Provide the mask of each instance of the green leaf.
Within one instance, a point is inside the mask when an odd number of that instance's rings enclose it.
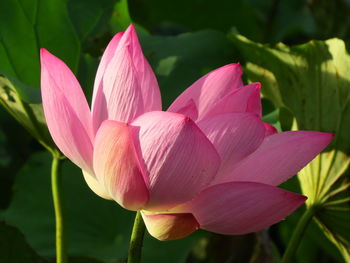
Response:
[[[15,78],[26,85],[35,88],[39,88],[39,48],[45,48],[66,62],[73,71],[77,70],[80,54],[80,44],[74,28],[68,16],[66,1],[56,0],[45,1],[37,0],[30,0],[26,1],[22,0],[15,1],[11,0],[3,0],[1,5],[0,12],[1,21],[0,28],[0,59],[1,63],[0,68],[8,77]],[[21,89],[21,85],[15,87]],[[30,100],[28,102],[34,102]]]
[[[54,151],[56,148],[49,134],[44,117],[42,105],[40,104],[30,104],[26,102],[21,98],[14,85],[7,79],[3,76],[0,75],[0,104],[35,138],[45,147],[49,150]]]
[[[0,262],[5,263],[44,263],[45,261],[39,257],[36,253],[27,243],[23,235],[19,230],[0,221]]]
[[[132,22],[131,18],[129,13],[128,2],[127,0],[120,0],[115,4],[112,17],[110,22],[112,27],[112,31],[115,32],[120,32],[125,31],[125,30]]]
[[[109,30],[109,20],[112,14],[113,8],[115,4],[115,0],[69,0],[68,5],[70,18],[75,27],[81,41],[85,41],[89,37],[98,36],[103,34]]]
[[[325,41],[314,41],[301,45],[290,47],[280,44],[273,48],[255,43],[241,36],[236,35],[231,37],[247,62],[247,73],[251,81],[261,81],[263,85],[263,93],[274,102],[277,107],[284,107],[295,116],[295,129],[331,132],[335,134],[335,138],[329,147],[298,174],[303,193],[308,196],[307,205],[317,207],[315,218],[324,232],[338,247],[346,260],[350,260],[350,240],[348,223],[350,219],[349,206],[350,206],[348,176],[346,172],[348,168],[350,159],[350,137],[348,132],[350,128],[350,57],[342,40],[332,39]]]
[[[105,263],[107,262],[103,261],[91,258],[85,257],[69,257],[69,263]],[[119,261],[117,262],[111,262],[114,263],[119,263]],[[54,263],[53,261],[52,263]],[[109,263],[111,263],[110,261]]]
[[[292,38],[313,34],[316,28],[312,17],[309,12],[307,3],[303,0],[286,0],[282,1],[270,0],[221,0],[217,3],[209,0],[186,1],[186,0],[173,1],[151,0],[128,0],[131,19],[141,25],[151,32],[157,31],[163,33],[165,32],[171,34],[187,31],[195,31],[207,29],[214,29],[225,33],[229,30],[234,27],[242,34],[256,41],[267,42],[274,42]]]
[[[95,34],[105,34],[109,27],[109,22],[115,2],[111,0],[67,1],[55,0],[45,1],[35,0],[19,1],[3,0],[0,15],[3,20],[0,26],[0,83],[1,103],[9,113],[25,127],[41,144],[50,149],[56,149],[47,131],[42,111],[39,87],[40,70],[39,59],[39,48],[45,48],[68,64],[71,70],[76,73],[85,87],[92,86],[92,79],[95,74],[95,59],[85,55],[81,64],[80,57],[81,43],[87,39],[92,42],[91,38]]]
[[[280,111],[279,109],[275,109],[275,110],[263,116],[263,121],[272,125],[279,131],[281,131],[281,126],[279,121],[279,117]]]
[[[202,31],[195,33],[187,33],[174,36],[164,37],[160,36],[140,35],[141,44],[145,55],[156,73],[162,94],[163,104],[166,108],[180,93],[200,77],[212,70],[226,64],[236,62],[235,57],[235,53],[232,49],[232,45],[225,35],[219,32],[211,31]]]
[[[342,262],[342,256],[336,246],[328,239],[324,236],[318,224],[313,221],[306,230],[305,234],[303,238],[300,242],[299,247],[295,255],[295,262],[302,263],[319,262],[328,256],[332,258],[334,262]],[[288,217],[288,219],[281,222],[278,225],[280,236],[285,246],[287,246],[294,229],[297,225],[300,218],[305,209],[298,209],[297,211]]]
[[[130,236],[134,217],[134,213],[123,209],[115,202],[102,199],[93,193],[87,186],[79,169],[68,161],[63,164],[63,181],[65,213],[67,221],[69,242],[69,254],[88,257],[109,262],[126,259]],[[54,220],[54,212],[52,203],[50,179],[50,154],[42,153],[33,154],[16,178],[14,189],[14,197],[9,209],[1,214],[6,221],[19,228],[25,235],[31,245],[41,256],[53,258],[55,254],[54,233],[55,229]],[[147,235],[145,241],[143,252],[143,262],[163,262],[178,263],[183,262],[192,247],[205,233],[199,232],[184,239],[168,242],[161,242]]]

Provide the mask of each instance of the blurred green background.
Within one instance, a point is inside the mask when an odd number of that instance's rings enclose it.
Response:
[[[194,0],[190,1],[132,0],[0,0],[0,102],[5,107],[0,107],[0,263],[23,263],[54,262],[54,219],[50,181],[50,155],[41,144],[51,147],[52,143],[46,131],[37,127],[44,127],[40,105],[40,86],[39,49],[43,47],[64,60],[76,75],[90,101],[95,72],[103,50],[114,34],[125,29],[131,22],[136,25],[144,53],[156,74],[161,89],[164,109],[187,87],[202,75],[216,68],[232,62],[241,62],[245,70],[245,81],[261,81],[263,85],[263,107],[265,120],[284,130],[291,129],[294,120],[299,128],[333,132],[340,135],[331,149],[337,152],[335,160],[343,153],[341,162],[345,168],[334,167],[337,187],[342,187],[348,180],[347,168],[349,152],[349,90],[350,60],[342,42],[329,42],[321,41],[303,44],[311,40],[342,39],[346,47],[350,34],[350,0]],[[66,160],[63,172],[69,236],[70,262],[125,262],[134,213],[123,210],[115,202],[103,200],[93,194],[86,185],[78,168]],[[240,262],[260,263],[278,262],[304,208],[302,208],[286,220],[259,233],[240,236],[223,236],[200,231],[182,240],[161,243],[147,235],[144,247],[143,262],[191,263]],[[349,262],[350,219],[349,202],[343,202],[345,212],[327,217],[320,213],[308,229],[299,249],[295,262],[307,263]],[[300,184],[296,177],[282,186],[293,191],[308,193],[307,183]],[[335,103],[332,99],[335,93],[340,97]],[[341,194],[349,196],[348,187]],[[309,98],[318,97],[322,98],[315,101]]]

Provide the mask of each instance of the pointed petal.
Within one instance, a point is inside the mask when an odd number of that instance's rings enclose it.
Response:
[[[89,187],[94,193],[103,198],[108,200],[112,200],[113,199],[107,192],[101,184],[96,178],[95,176],[88,173],[83,170],[83,175],[86,182]]]
[[[282,220],[305,202],[307,197],[286,191],[273,186],[258,183],[246,182],[232,182],[213,186],[204,190],[192,201],[183,210],[189,209],[192,213],[199,223],[201,228],[217,233],[224,234],[232,234],[239,235],[257,231],[274,224]]]
[[[199,118],[207,113],[216,102],[229,93],[234,90],[244,85],[243,84],[241,79],[242,71],[241,67],[238,63],[236,64],[231,64],[224,66],[209,73],[204,76],[198,80],[183,92],[172,104],[167,111],[174,112],[178,112],[178,110],[188,103],[188,101],[192,99],[195,103],[198,109]]]
[[[258,149],[238,164],[231,174],[226,174],[219,182],[238,181],[248,181],[266,183],[264,184],[278,185],[285,181],[298,172],[328,145],[333,138],[333,134],[308,131],[294,131],[290,132],[279,133],[266,137]]]
[[[125,32],[126,37],[121,40],[121,48],[123,45],[130,47],[130,51],[136,72],[137,72],[137,77],[139,82],[144,104],[144,112],[162,110],[162,105],[160,92],[157,80],[155,75],[150,65],[147,60],[143,54],[138,38],[137,33],[133,25],[131,24]]]
[[[261,84],[259,83],[254,83],[247,85],[245,88],[253,86],[256,89],[253,89],[253,91],[247,102],[247,107],[246,112],[250,112],[255,113],[261,117],[262,117],[262,109],[260,92],[261,88]]]
[[[249,112],[257,114],[261,117],[261,108],[260,93],[261,83],[253,83],[233,91],[224,97],[216,103],[206,115],[202,115],[201,119],[212,117],[216,115],[225,113],[242,112]]]
[[[114,121],[104,121],[96,135],[94,153],[94,168],[97,179],[104,188],[107,193],[123,207],[130,210],[136,210],[140,209],[147,203],[149,196],[147,187],[144,178],[144,168],[140,163],[137,143],[133,140],[137,129],[126,124]]]
[[[100,62],[98,67],[95,79],[94,86],[92,101],[92,105],[96,104],[95,103],[96,96],[97,92],[102,84],[103,76],[108,65],[114,56],[116,50],[122,36],[123,36],[123,32],[120,32],[115,35],[109,43],[106,48],[103,54]]]
[[[94,129],[96,132],[101,122],[107,119],[128,122],[145,112],[156,110],[161,110],[161,99],[157,81],[153,72],[142,52],[134,27],[131,25],[120,38],[117,35],[112,41],[110,49],[108,45],[106,57],[101,63],[94,86],[93,119]],[[110,56],[114,49],[113,57]]]
[[[268,123],[264,123],[265,129],[265,137],[278,133],[277,129],[272,125]]]
[[[195,121],[197,119],[198,115],[198,111],[194,101],[191,98],[184,106],[178,109],[176,113],[178,113],[186,116],[191,118],[191,119]]]
[[[144,209],[155,211],[156,210],[161,211],[168,208],[189,200],[210,183],[219,168],[220,162],[220,158],[215,148],[203,133],[191,119],[183,115],[167,112],[150,112],[142,115],[131,124],[140,127],[139,138],[142,156],[148,171],[149,181],[150,201]]]
[[[144,112],[145,111],[141,89],[133,63],[129,48],[127,47],[118,48],[118,51],[110,62],[106,69],[99,89],[96,93],[95,101],[92,108],[94,129],[96,132],[104,120],[114,120],[124,122],[128,122]]]
[[[51,135],[54,141],[61,151],[66,156],[74,163],[81,168],[93,174],[92,165],[92,127],[90,113],[88,104],[79,84],[73,74],[63,62],[51,54],[46,49],[41,49],[41,92],[45,117]]]
[[[185,214],[148,214],[142,211],[142,216],[148,231],[151,235],[157,239],[162,241],[179,239],[188,236],[199,228],[199,224],[193,216],[193,215],[189,213]]]
[[[221,165],[220,170],[216,178],[227,172],[232,172],[233,168],[237,163],[257,149],[262,142],[265,136],[265,128],[263,123],[257,115],[250,113],[231,113],[227,114],[218,115],[214,117],[206,119],[197,124],[213,144],[219,153],[221,158]]]

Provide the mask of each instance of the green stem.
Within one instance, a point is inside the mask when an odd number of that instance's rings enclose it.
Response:
[[[281,261],[281,263],[288,263],[292,262],[294,255],[303,236],[307,227],[311,221],[315,213],[316,209],[315,207],[311,206],[306,209],[306,210],[299,221],[292,235],[291,239],[290,239],[286,250]]]
[[[52,190],[53,200],[55,212],[56,234],[56,253],[57,263],[66,263],[68,262],[66,246],[66,241],[64,221],[63,215],[62,200],[62,186],[61,167],[62,159],[58,154],[54,154],[52,163],[51,172]]]
[[[134,224],[130,241],[130,245],[128,254],[128,258],[127,263],[139,263],[141,258],[142,247],[145,230],[145,225],[140,212],[138,211],[135,217]]]

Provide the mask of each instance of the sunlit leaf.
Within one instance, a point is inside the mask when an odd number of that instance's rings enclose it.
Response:
[[[335,134],[334,140],[324,153],[320,155],[298,174],[303,193],[309,197],[306,205],[316,208],[315,218],[324,232],[338,247],[348,261],[350,253],[350,241],[349,230],[350,214],[349,210],[350,204],[350,197],[347,171],[350,159],[350,74],[350,57],[342,40],[332,39],[325,41],[312,41],[306,44],[292,47],[280,44],[273,48],[255,43],[241,36],[236,35],[231,37],[242,53],[247,62],[247,70],[250,80],[263,82],[264,94],[273,101],[277,107],[283,107],[289,110],[295,117],[296,122],[294,128],[302,130],[313,130],[331,132]]]
[[[312,221],[306,230],[304,236],[300,242],[299,247],[295,254],[295,262],[302,263],[319,262],[328,256],[333,259],[334,262],[343,262],[341,254],[337,248],[326,236],[321,233],[319,224],[314,221]],[[282,221],[278,226],[280,236],[286,246],[287,246],[294,229],[301,217],[304,209],[300,209],[288,217],[288,220]]]

